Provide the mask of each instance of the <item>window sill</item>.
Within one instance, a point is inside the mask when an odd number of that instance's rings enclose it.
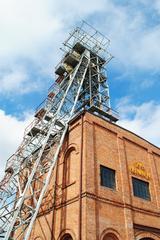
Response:
[[[151,199],[147,199],[143,198],[133,195],[134,198],[140,200],[145,201],[146,203],[146,201],[150,203],[151,201]]]
[[[116,193],[118,191],[114,188],[108,188],[110,187],[100,185],[100,187],[106,190],[109,190]]]

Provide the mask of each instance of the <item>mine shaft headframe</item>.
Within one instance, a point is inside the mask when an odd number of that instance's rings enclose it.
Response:
[[[78,45],[79,43],[79,46],[75,46],[81,48],[82,46],[86,48],[97,55],[101,56],[102,57],[108,55],[109,59],[110,58],[114,57],[107,51],[107,49],[110,43],[110,40],[105,36],[85,21],[82,21],[82,24],[78,27],[75,28],[70,34],[70,35],[67,40],[63,43],[64,45],[64,50],[73,49],[76,44]]]
[[[55,73],[58,75],[60,75],[64,72],[62,64],[63,66],[64,61],[70,65],[76,65],[75,57],[77,53],[81,55],[86,49],[90,52],[91,61],[89,69],[89,78],[90,84],[89,82],[90,90],[90,103],[89,108],[84,103],[85,109],[86,109],[95,114],[105,118],[113,122],[117,122],[119,119],[119,114],[111,108],[110,103],[109,91],[109,87],[107,82],[106,71],[105,65],[108,64],[113,57],[107,50],[110,43],[109,39],[85,21],[82,21],[82,24],[78,27],[77,27],[72,31],[67,39],[63,44],[64,48],[62,49],[65,53],[62,61],[57,65]],[[74,52],[74,57],[69,59],[69,53],[71,53]],[[88,91],[84,88],[83,92]],[[58,77],[58,82],[59,80],[60,77]],[[95,103],[96,100],[96,105]]]

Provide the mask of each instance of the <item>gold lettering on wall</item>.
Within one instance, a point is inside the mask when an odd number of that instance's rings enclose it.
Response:
[[[142,177],[148,180],[150,180],[151,177],[150,174],[145,168],[143,164],[144,163],[139,162],[135,162],[134,164],[129,167],[130,173],[134,175]]]

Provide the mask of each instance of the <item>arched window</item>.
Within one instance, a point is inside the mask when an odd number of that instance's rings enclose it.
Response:
[[[76,155],[77,153],[75,147],[70,147],[72,148],[69,148],[65,156],[64,163],[64,185],[66,186],[71,184],[76,181],[77,174],[76,167],[77,166],[76,161]]]
[[[72,236],[70,234],[66,234],[60,239],[63,240],[73,240]]]
[[[114,234],[110,233],[106,234],[103,238],[103,240],[118,240],[118,239]]]

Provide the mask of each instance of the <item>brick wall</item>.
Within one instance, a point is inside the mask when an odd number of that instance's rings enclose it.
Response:
[[[47,207],[41,209],[41,214],[37,219],[33,229],[31,239],[61,239],[65,233],[69,233],[73,239],[112,240],[117,239],[122,240],[141,239],[147,237],[155,240],[160,239],[160,149],[132,133],[118,126],[87,112],[74,119],[70,124],[70,128],[51,181],[47,192],[48,196],[48,200],[51,204]],[[149,182],[151,200],[149,201],[133,196],[132,177]],[[100,185],[100,164],[115,170],[116,176],[116,189],[111,189]]]

